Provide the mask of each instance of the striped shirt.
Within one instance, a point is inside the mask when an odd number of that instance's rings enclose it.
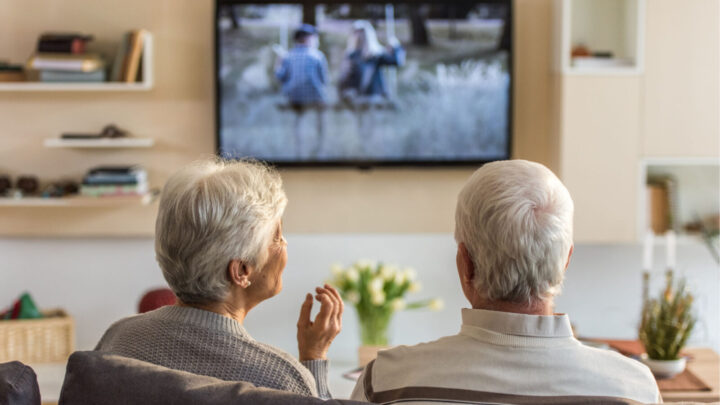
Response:
[[[657,385],[649,369],[640,363],[614,352],[585,346],[573,337],[568,315],[540,316],[463,308],[462,316],[463,322],[460,334],[413,346],[401,346],[381,352],[376,360],[368,365],[360,378],[351,398],[379,403],[415,403],[419,404],[472,403],[626,403],[653,403],[661,401]]]

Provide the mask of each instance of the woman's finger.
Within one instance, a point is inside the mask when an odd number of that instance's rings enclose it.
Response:
[[[338,317],[341,317],[344,310],[344,303],[341,296],[337,290],[333,287],[327,284],[325,286],[326,290],[327,289],[336,297],[339,304],[338,312],[337,313]]]
[[[307,293],[305,300],[301,306],[300,314],[298,322],[298,327],[305,327],[309,325],[311,321],[310,320],[310,316],[313,304],[312,295]]]
[[[334,304],[331,298],[325,293],[320,294],[316,295],[316,299],[321,303],[321,307],[319,312],[315,320],[315,324],[320,324],[323,329],[326,328],[334,310]]]
[[[342,312],[342,300],[339,296],[339,294],[335,294],[329,289],[326,284],[325,288],[318,287],[316,290],[320,293],[326,294],[332,300],[334,304],[333,311],[330,317],[335,321]]]

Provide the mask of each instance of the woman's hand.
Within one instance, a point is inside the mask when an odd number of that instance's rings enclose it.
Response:
[[[326,283],[323,287],[316,288],[317,295],[315,297],[321,304],[321,309],[313,322],[310,318],[313,302],[312,295],[308,293],[302,305],[297,326],[298,330],[297,336],[300,361],[326,359],[328,349],[333,340],[341,330],[344,305],[339,293]]]

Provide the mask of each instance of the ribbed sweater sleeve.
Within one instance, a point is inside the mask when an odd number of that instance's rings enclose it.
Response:
[[[309,360],[300,362],[311,372],[315,379],[318,393],[318,396],[323,399],[330,399],[332,396],[329,390],[328,381],[328,372],[329,364],[328,360]]]

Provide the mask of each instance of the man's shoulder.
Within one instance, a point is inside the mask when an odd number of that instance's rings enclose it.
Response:
[[[597,348],[582,345],[579,350],[588,358],[586,364],[593,364],[593,369],[611,375],[621,375],[625,378],[634,379],[638,381],[651,381],[654,383],[655,379],[647,366],[638,361],[611,350]],[[601,368],[596,366],[602,365]]]
[[[459,341],[464,338],[460,335],[449,335],[433,341],[425,342],[413,345],[399,345],[379,352],[375,363],[377,367],[382,367],[382,368],[394,366],[406,367],[408,361],[419,364],[427,362],[434,362],[438,357],[442,358],[454,351],[458,346]]]

